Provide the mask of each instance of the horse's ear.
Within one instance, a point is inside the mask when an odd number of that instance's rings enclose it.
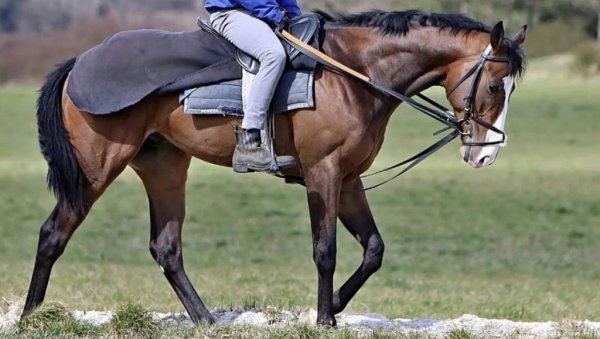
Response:
[[[500,21],[493,28],[490,37],[490,42],[493,49],[494,50],[498,50],[501,46],[502,40],[504,37],[504,30],[503,23],[504,22]]]
[[[528,25],[523,25],[519,31],[515,34],[514,41],[518,46],[522,45],[526,38]]]

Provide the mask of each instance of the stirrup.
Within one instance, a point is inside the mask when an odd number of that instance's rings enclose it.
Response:
[[[268,114],[267,121],[267,127],[265,130],[265,140],[268,141],[263,143],[271,155],[271,167],[269,173],[276,176],[282,176],[281,169],[282,168],[292,167],[296,164],[296,160],[291,156],[279,156],[280,161],[277,160],[278,156],[276,156],[274,151],[275,147],[274,145],[275,133],[275,125],[274,120],[275,116],[271,113],[272,114]],[[285,158],[289,158],[289,164],[283,164],[283,166],[280,166],[280,162],[284,162],[288,160]]]

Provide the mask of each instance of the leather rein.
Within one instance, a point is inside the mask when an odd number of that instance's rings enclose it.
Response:
[[[422,94],[416,94],[425,104],[391,89],[379,83],[333,59],[299,40],[285,30],[280,31],[276,29],[275,33],[282,39],[304,54],[312,58],[327,68],[337,73],[360,80],[377,90],[401,101],[406,103],[417,110],[447,126],[433,134],[435,135],[451,129],[451,132],[424,150],[407,159],[379,171],[361,176],[361,178],[365,178],[386,172],[402,166],[406,166],[393,176],[375,185],[357,190],[342,191],[345,192],[367,191],[383,185],[393,180],[411,169],[450,142],[459,136],[472,136],[472,128],[465,133],[464,126],[473,122],[503,136],[501,141],[483,142],[462,141],[463,146],[487,146],[505,143],[506,137],[505,132],[479,118],[473,109],[474,101],[486,61],[507,63],[511,60],[507,57],[489,55],[492,49],[489,45],[481,56],[479,60],[451,89],[448,93],[447,98],[462,84],[470,77],[474,76],[469,92],[465,98],[465,107],[463,119],[457,119],[452,112],[436,101]]]

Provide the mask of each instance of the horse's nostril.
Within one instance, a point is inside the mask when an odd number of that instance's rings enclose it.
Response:
[[[481,167],[485,166],[488,162],[490,158],[489,156],[485,156],[480,159],[479,158],[478,165]]]

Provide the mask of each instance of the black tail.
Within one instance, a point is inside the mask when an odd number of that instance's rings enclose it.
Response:
[[[48,164],[47,182],[49,188],[54,192],[59,204],[66,205],[76,212],[83,212],[84,206],[82,187],[82,172],[69,139],[63,120],[62,97],[62,92],[65,81],[69,73],[73,68],[76,59],[74,57],[59,67],[47,77],[46,82],[41,89],[37,105],[38,132],[40,149]]]

